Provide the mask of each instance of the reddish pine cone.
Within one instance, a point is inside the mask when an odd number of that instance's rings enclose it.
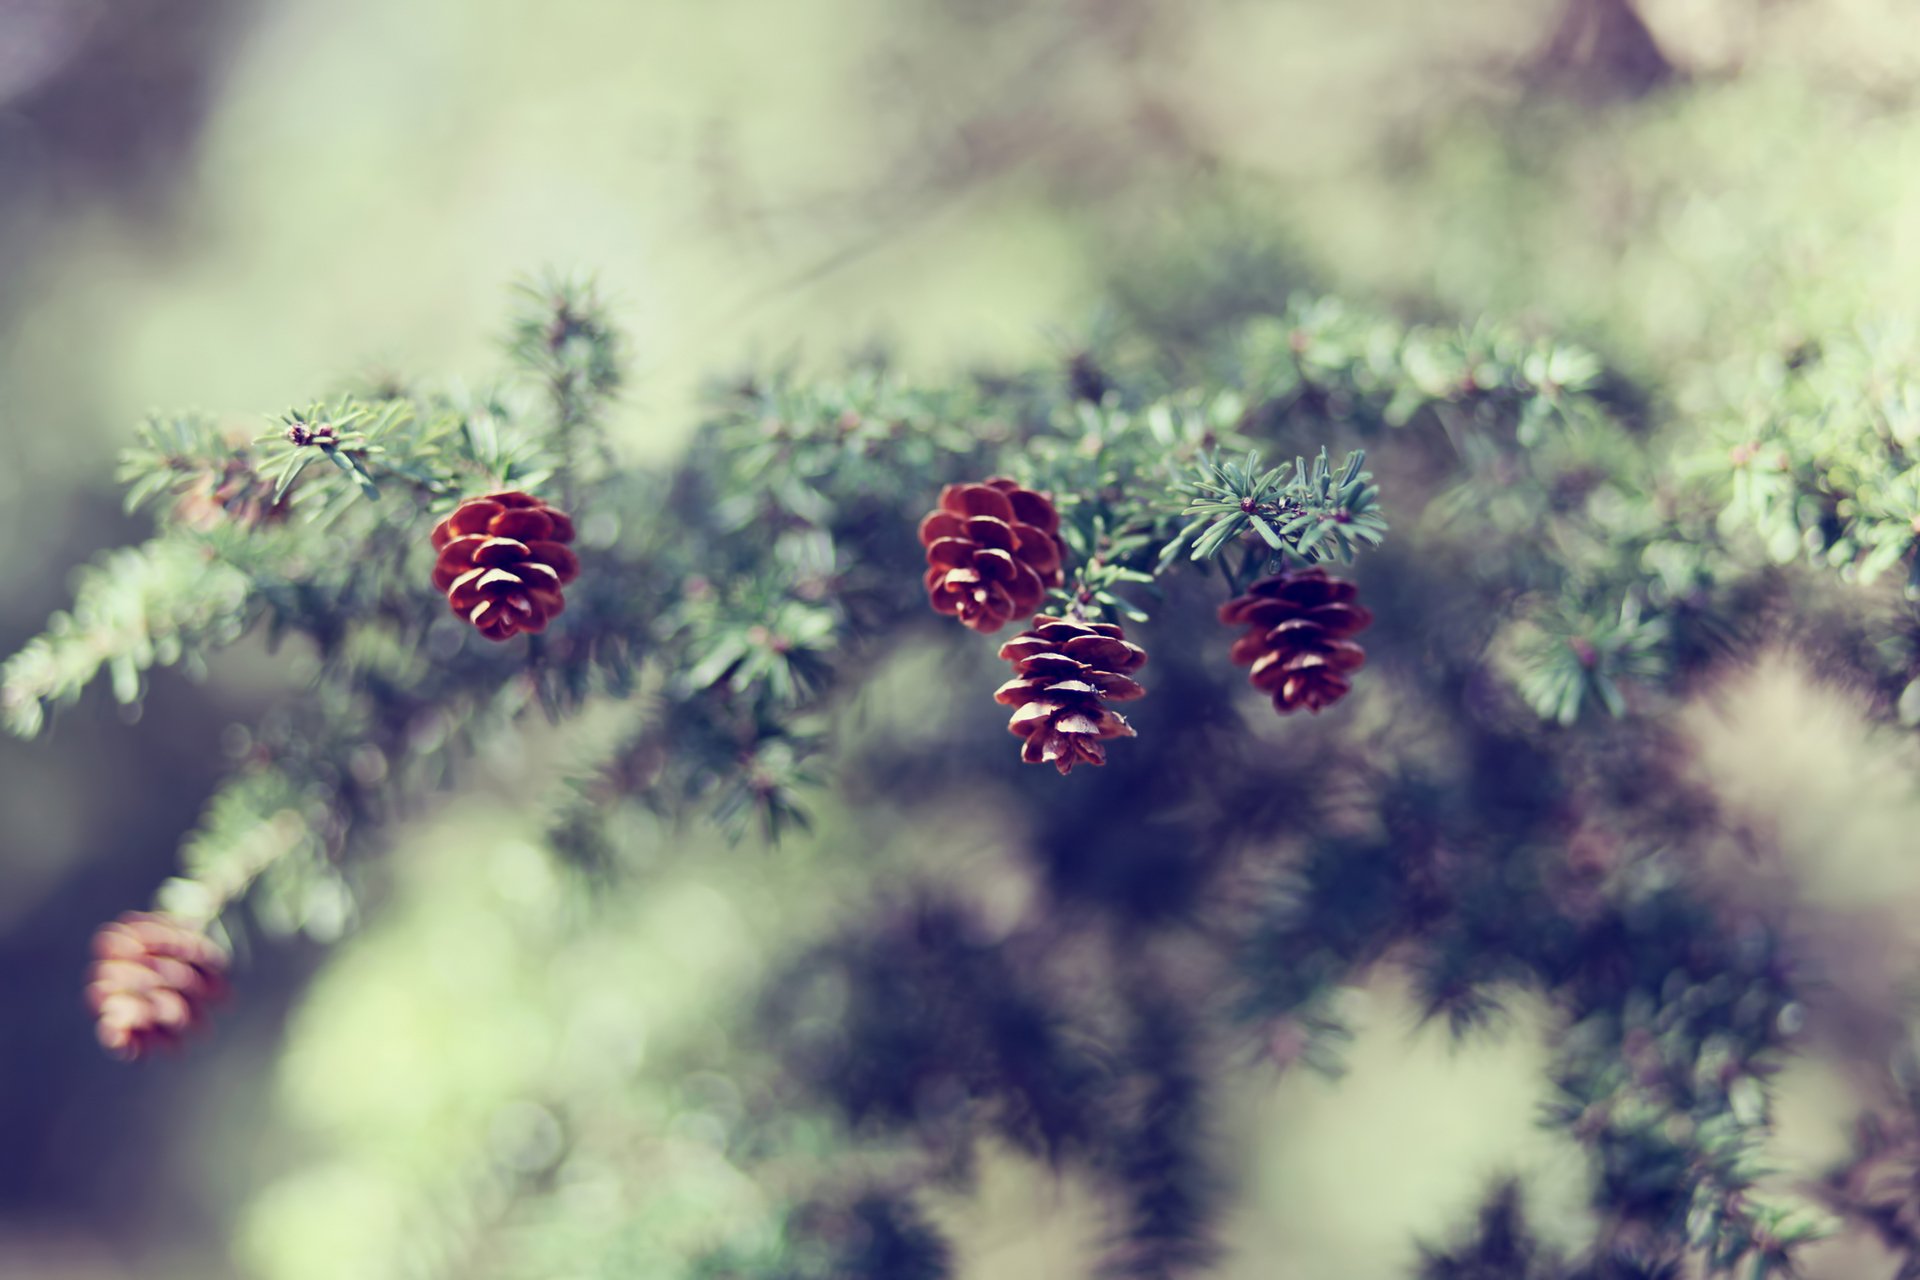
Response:
[[[174,1046],[207,1020],[210,1005],[225,995],[227,954],[203,933],[165,914],[129,913],[98,929],[93,940],[94,962],[89,970],[86,1000],[95,1017],[98,1038],[103,1047],[123,1060],[134,1061],[157,1048]]]
[[[1235,664],[1252,664],[1250,681],[1270,698],[1282,715],[1303,707],[1315,713],[1341,699],[1350,689],[1350,674],[1365,663],[1364,649],[1347,638],[1372,622],[1371,612],[1352,602],[1357,590],[1351,583],[1330,577],[1321,567],[1285,571],[1262,579],[1220,608],[1220,619],[1229,625],[1249,624],[1249,631],[1235,642],[1229,655]]]
[[[1123,701],[1143,697],[1145,690],[1128,675],[1146,662],[1146,650],[1126,641],[1118,625],[1079,622],[1041,615],[1032,629],[1002,645],[1000,657],[1014,664],[1017,676],[996,690],[995,701],[1017,708],[1009,723],[1009,731],[1023,738],[1022,759],[1028,763],[1053,763],[1061,774],[1069,773],[1076,763],[1106,764],[1104,739],[1136,736],[1124,718],[1102,705],[1107,701]]]
[[[565,608],[561,588],[578,576],[578,560],[566,544],[574,539],[573,525],[566,515],[525,492],[509,491],[466,500],[432,530],[432,542],[438,553],[432,581],[447,596],[450,608],[491,640],[504,641],[521,632],[538,633]]]
[[[1061,585],[1066,547],[1058,532],[1059,518],[1050,498],[1003,477],[976,484],[948,485],[942,492],[938,508],[923,520],[918,531],[929,564],[924,580],[933,609],[985,634],[997,631],[1011,620],[1027,618],[1039,608],[1047,589]]]

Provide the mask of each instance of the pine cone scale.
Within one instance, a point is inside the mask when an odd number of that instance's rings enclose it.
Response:
[[[1057,511],[1052,502],[1041,495],[1025,489],[1017,488],[1007,492],[1007,496],[1017,522],[1037,529],[1050,536],[1058,531],[1059,519]]]
[[[994,548],[988,548],[975,553],[973,563],[982,580],[1008,582],[1018,577],[1018,565],[1009,551]]]
[[[1145,659],[1145,651],[1125,642],[1098,635],[1074,638],[1064,645],[1065,654],[1070,658],[1088,665],[1115,672],[1124,672],[1137,668]]]
[[[577,579],[580,570],[579,561],[574,552],[562,542],[548,539],[536,539],[527,543],[531,562],[553,571],[561,585],[566,585]],[[571,538],[571,526],[567,531]]]
[[[466,501],[434,529],[435,546],[443,546],[450,538],[484,535],[490,528],[492,521],[504,514],[507,509],[487,498]]]
[[[928,514],[920,523],[917,535],[924,546],[930,546],[937,541],[960,538],[964,543],[965,522],[954,514],[942,508]]]
[[[1145,696],[1146,691],[1144,687],[1123,673],[1094,670],[1088,672],[1085,678],[1102,697],[1110,701],[1127,701]]]
[[[543,511],[529,508],[506,509],[490,522],[490,531],[495,537],[528,541],[544,539],[549,535],[553,526],[551,521]]]
[[[1075,659],[1064,653],[1048,650],[1035,654],[1028,658],[1015,657],[1010,659],[1017,662],[1022,673],[1035,678],[1055,675],[1064,676],[1075,675],[1087,669],[1087,663]],[[1003,648],[1002,657],[1007,659],[1008,655]]]
[[[943,535],[926,544],[926,554],[930,568],[951,569],[970,566],[974,553],[973,543],[962,536]]]
[[[998,522],[1009,523],[1014,519],[1014,507],[992,480],[985,483],[949,486],[943,491],[941,505],[966,517],[987,516]]]
[[[1005,519],[988,516],[973,516],[966,520],[963,533],[965,538],[984,547],[1009,553],[1018,541],[1012,521],[1011,508]]]
[[[1035,526],[1015,526],[1020,536],[1016,552],[1022,559],[1022,563],[1040,579],[1043,585],[1057,585],[1064,572],[1064,557],[1054,534],[1038,532]]]

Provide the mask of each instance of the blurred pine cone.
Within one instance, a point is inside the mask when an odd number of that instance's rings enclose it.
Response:
[[[1070,394],[1074,399],[1096,405],[1101,403],[1110,387],[1109,381],[1099,362],[1091,352],[1082,350],[1072,354],[1067,363],[1067,381]]]
[[[288,513],[285,503],[274,501],[274,483],[256,472],[243,456],[227,459],[218,472],[209,471],[196,476],[192,485],[180,494],[174,505],[173,516],[179,524],[205,532],[230,522],[250,527],[283,521]]]
[[[1021,758],[1028,763],[1053,763],[1061,774],[1069,773],[1076,763],[1105,765],[1105,739],[1136,736],[1124,718],[1105,707],[1104,702],[1141,698],[1146,690],[1128,675],[1146,662],[1146,650],[1126,641],[1121,626],[1040,616],[1032,629],[1002,645],[1000,657],[1014,664],[1017,675],[995,692],[996,702],[1017,708],[1008,725],[1011,732],[1024,738]]]
[[[1832,1208],[1871,1227],[1890,1250],[1911,1255],[1920,1252],[1920,1134],[1910,1118],[1890,1123],[1873,1114],[1864,1115],[1857,1126],[1853,1153],[1847,1163],[1830,1173],[1824,1183],[1825,1198]]]
[[[924,579],[933,609],[985,634],[997,631],[1011,620],[1029,617],[1039,608],[1047,589],[1061,585],[1066,547],[1058,532],[1059,518],[1050,498],[1003,477],[976,484],[948,485],[942,492],[938,508],[923,520],[918,531],[929,564]]]
[[[94,962],[89,971],[86,997],[102,1047],[130,1062],[159,1047],[171,1047],[207,1020],[210,1005],[225,995],[227,954],[201,931],[164,914],[129,913],[98,929],[93,938]]]
[[[1372,623],[1371,612],[1352,602],[1357,590],[1352,583],[1331,577],[1318,566],[1282,572],[1259,580],[1220,609],[1220,620],[1230,625],[1249,624],[1249,631],[1235,642],[1229,654],[1234,664],[1251,664],[1250,683],[1271,696],[1275,709],[1285,715],[1303,707],[1315,713],[1341,699],[1350,689],[1350,674],[1364,664],[1365,650],[1347,638]]]
[[[432,530],[432,543],[438,553],[432,581],[446,595],[452,610],[490,639],[502,642],[521,632],[538,633],[565,608],[561,588],[578,575],[578,560],[566,544],[574,539],[573,525],[566,515],[525,492],[509,491],[466,500]]]

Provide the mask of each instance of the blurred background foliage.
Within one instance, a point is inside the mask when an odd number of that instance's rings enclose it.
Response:
[[[613,427],[632,455],[665,455],[686,440],[698,382],[751,356],[819,361],[877,340],[914,373],[1062,357],[1113,308],[1171,348],[1307,282],[1432,318],[1514,317],[1581,340],[1653,398],[1645,409],[1707,439],[1742,439],[1740,390],[1808,344],[1909,315],[1920,286],[1920,37],[1898,0],[1641,0],[1645,31],[1596,45],[1558,0],[1097,0],[736,0],[644,5],[592,0],[0,0],[0,528],[19,553],[0,560],[0,638],[9,652],[61,603],[72,566],[139,531],[108,486],[114,456],[149,407],[206,406],[247,434],[321,385],[387,370],[486,371],[501,340],[502,282],[546,261],[595,269],[632,333],[637,365]],[[327,952],[287,943],[247,957],[248,997],[194,1055],[129,1073],[98,1055],[76,993],[90,926],[150,892],[219,772],[249,744],[229,729],[302,680],[298,662],[249,647],[201,686],[162,672],[134,725],[95,692],[43,744],[0,743],[0,954],[8,994],[0,1057],[0,1273],[49,1280],[309,1280],[468,1273],[461,1248],[513,1274],[583,1275],[617,1231],[625,1275],[663,1274],[671,1258],[765,1220],[764,1192],[722,1156],[754,1080],[756,1048],[734,1016],[778,957],[916,871],[958,884],[1005,922],[1038,890],[982,807],[888,832],[886,814],[821,811],[815,836],[768,851],[659,826],[630,839],[659,860],[639,889],[595,904],[537,848],[523,795],[466,796],[402,834],[390,884],[357,933]],[[1218,1106],[1241,1162],[1221,1276],[1397,1276],[1469,1219],[1489,1177],[1522,1171],[1541,1230],[1580,1237],[1583,1170],[1573,1146],[1535,1123],[1550,1088],[1528,1005],[1463,1045],[1416,1021],[1420,998],[1387,981],[1354,993],[1344,1079],[1250,1071]],[[1920,959],[1914,743],[1865,719],[1874,691],[1834,686],[1814,654],[1786,653],[1697,693],[1685,723],[1722,799],[1772,835],[1849,946],[1826,967],[1891,1004]],[[966,1277],[1062,1276],[1098,1254],[1102,1229],[1086,1189],[990,1153],[976,1188],[933,1205]],[[1809,1177],[1847,1147],[1849,1062],[1811,1058],[1779,1081],[1780,1155]],[[1844,1238],[1809,1255],[1816,1275],[1892,1274],[1870,1247]],[[511,1214],[515,1190],[546,1178],[566,1148],[570,1181],[536,1221]],[[546,1093],[605,1102],[563,1133]],[[872,699],[922,686],[904,653]]]

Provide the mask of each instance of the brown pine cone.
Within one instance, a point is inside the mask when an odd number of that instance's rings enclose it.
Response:
[[[432,530],[432,543],[438,553],[432,581],[446,594],[451,609],[490,639],[502,642],[521,632],[538,633],[565,608],[561,588],[578,576],[578,560],[566,544],[574,539],[573,525],[566,515],[525,492],[509,491],[466,500]]]
[[[1128,675],[1146,662],[1146,650],[1126,641],[1120,626],[1040,616],[1032,628],[1001,646],[1000,657],[1015,664],[1016,677],[996,690],[996,702],[1017,708],[1009,723],[1009,731],[1025,739],[1021,758],[1028,763],[1053,763],[1061,774],[1068,774],[1076,763],[1106,764],[1104,740],[1136,735],[1125,719],[1102,704],[1140,698],[1146,690]]]
[[[287,515],[286,503],[273,501],[274,484],[257,473],[243,457],[236,456],[225,461],[219,471],[199,474],[174,503],[173,518],[181,524],[200,531],[209,531],[228,523],[251,527],[283,521]]]
[[[924,581],[933,609],[983,633],[995,632],[1012,620],[1027,618],[1039,608],[1047,589],[1061,585],[1066,547],[1058,532],[1059,518],[1050,498],[1003,477],[976,484],[948,485],[942,492],[938,508],[923,520],[918,530],[928,563]]]
[[[172,1047],[207,1020],[210,1005],[226,994],[226,953],[202,932],[162,913],[127,913],[96,931],[86,996],[101,1046],[124,1060],[134,1061],[156,1048]]]
[[[1350,674],[1365,663],[1364,649],[1347,638],[1372,623],[1371,612],[1352,602],[1357,590],[1352,583],[1331,577],[1318,566],[1279,573],[1252,583],[1246,593],[1221,606],[1219,617],[1229,625],[1249,624],[1249,631],[1235,642],[1229,655],[1235,664],[1252,664],[1251,683],[1271,697],[1275,709],[1284,715],[1302,707],[1315,713],[1341,699],[1350,689]]]

